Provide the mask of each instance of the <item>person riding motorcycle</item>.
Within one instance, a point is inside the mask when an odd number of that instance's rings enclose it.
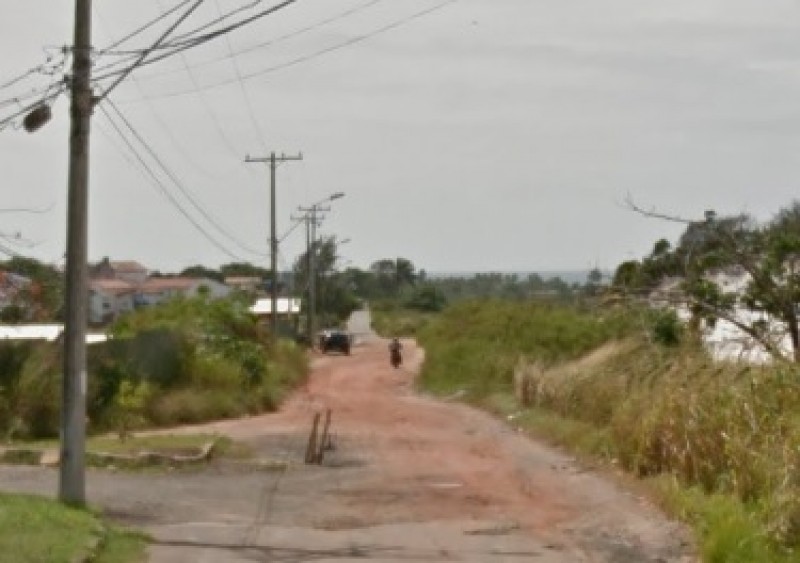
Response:
[[[399,367],[402,362],[402,358],[401,353],[402,345],[398,338],[393,338],[389,345],[390,357],[390,362],[392,366],[396,368]]]

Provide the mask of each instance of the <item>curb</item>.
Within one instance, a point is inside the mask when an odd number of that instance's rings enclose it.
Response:
[[[167,454],[155,451],[142,451],[132,455],[89,451],[85,453],[87,465],[103,467],[114,465],[133,467],[142,467],[156,465],[179,466],[196,464],[208,461],[212,456],[219,441],[219,437],[202,445],[198,454]],[[0,463],[26,465],[58,466],[60,454],[59,450],[40,450],[25,448],[6,448],[0,450]]]

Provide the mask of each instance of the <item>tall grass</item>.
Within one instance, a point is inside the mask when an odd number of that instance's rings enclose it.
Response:
[[[547,366],[578,357],[609,340],[624,335],[631,327],[630,319],[619,311],[595,312],[578,308],[537,302],[509,302],[496,300],[464,302],[451,307],[424,328],[419,335],[427,354],[421,377],[423,385],[436,392],[451,392],[462,389],[477,398],[494,391],[511,389],[515,367],[521,357],[537,361]]]
[[[762,367],[715,363],[692,341],[666,347],[655,343],[650,332],[641,330],[640,317],[620,318],[621,312],[592,311],[534,305],[491,303],[472,303],[447,312],[422,333],[427,359],[420,382],[434,392],[468,391],[468,398],[481,403],[496,393],[510,393],[513,379],[524,381],[522,398],[528,407],[517,420],[520,425],[528,422],[572,443],[579,443],[581,431],[591,438],[582,446],[612,458],[617,464],[643,478],[669,477],[685,495],[682,506],[696,507],[691,518],[702,532],[706,561],[789,561],[800,544],[800,368],[790,365]],[[562,430],[548,413],[565,421]]]

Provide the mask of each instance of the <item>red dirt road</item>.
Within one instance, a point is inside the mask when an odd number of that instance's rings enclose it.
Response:
[[[424,355],[411,340],[404,342],[405,363],[398,371],[389,367],[386,342],[373,338],[354,348],[352,356],[316,356],[309,382],[272,415],[211,425],[210,429],[253,444],[267,455],[280,437],[293,436],[295,459],[302,455],[302,439],[308,432],[314,412],[333,411],[334,448],[321,468],[312,469],[305,491],[296,491],[306,508],[275,512],[271,523],[294,527],[292,533],[309,539],[310,528],[349,536],[348,542],[373,542],[390,547],[391,553],[364,554],[352,560],[532,561],[675,562],[693,561],[686,532],[644,502],[606,479],[578,467],[572,458],[528,439],[487,414],[458,403],[439,401],[414,394],[413,382]],[[276,494],[286,491],[293,472],[290,468]],[[329,560],[348,560],[342,554]],[[428,551],[413,551],[423,544]]]

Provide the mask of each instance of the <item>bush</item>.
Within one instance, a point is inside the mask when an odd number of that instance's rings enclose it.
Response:
[[[668,346],[676,346],[681,342],[683,334],[684,327],[682,322],[675,311],[671,309],[656,312],[652,321],[652,328],[651,328],[653,340],[657,343]]]
[[[155,398],[147,407],[145,411],[149,420],[158,426],[170,426],[182,424],[194,424],[218,419],[241,416],[248,413],[244,403],[239,397],[221,391],[193,389],[192,388],[171,390]]]

